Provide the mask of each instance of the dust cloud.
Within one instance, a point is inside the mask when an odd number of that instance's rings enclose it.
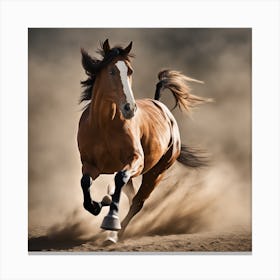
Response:
[[[82,208],[82,193],[80,187],[81,168],[76,138],[77,128],[82,106],[77,105],[81,91],[80,82],[86,77],[81,66],[80,48],[83,47],[94,56],[100,40],[109,39],[111,45],[119,44],[126,45],[133,40],[133,52],[136,56],[133,62],[134,71],[133,84],[135,98],[153,97],[158,72],[164,68],[178,70],[191,77],[205,81],[204,85],[192,85],[193,93],[201,96],[215,98],[215,103],[203,105],[194,110],[190,118],[176,109],[173,113],[179,124],[182,142],[190,146],[205,148],[211,156],[211,166],[200,170],[188,169],[177,163],[167,172],[164,179],[151,195],[141,212],[132,221],[124,236],[159,235],[227,230],[238,228],[251,230],[251,29],[245,29],[119,29],[32,29],[28,32],[28,70],[29,92],[28,100],[29,136],[29,186],[28,190],[29,236],[38,245],[30,249],[52,242],[53,248],[85,240],[98,240],[101,231],[99,227],[103,217],[109,209],[103,209],[99,217],[93,217]],[[95,181],[91,190],[94,199],[100,200],[107,190],[107,185],[114,179],[110,174],[99,178]],[[171,109],[175,103],[167,91],[161,100]],[[122,194],[121,205],[121,218],[125,215],[128,208],[127,198]],[[139,187],[140,179],[136,178],[135,185]]]

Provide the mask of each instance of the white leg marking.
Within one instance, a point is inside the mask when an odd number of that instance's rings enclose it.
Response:
[[[108,231],[110,230],[106,231],[107,235],[105,241],[104,240],[104,245],[109,245],[117,243],[118,239],[118,232],[116,231]]]

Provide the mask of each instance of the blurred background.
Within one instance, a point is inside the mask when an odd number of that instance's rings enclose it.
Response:
[[[141,213],[136,216],[127,229],[126,236],[161,234],[170,234],[242,229],[251,230],[251,50],[251,29],[239,28],[152,29],[49,29],[33,28],[28,30],[28,68],[29,94],[28,98],[29,140],[29,186],[28,191],[29,237],[45,235],[57,240],[94,240],[100,231],[99,227],[103,217],[109,211],[105,208],[97,218],[84,211],[82,204],[83,199],[80,186],[81,168],[76,138],[78,123],[82,108],[78,103],[81,91],[80,81],[86,78],[81,62],[80,47],[84,48],[93,56],[97,56],[95,51],[103,40],[108,38],[111,45],[126,45],[133,40],[132,53],[136,54],[132,64],[134,69],[133,88],[135,98],[153,98],[157,81],[157,75],[160,70],[166,68],[182,71],[186,75],[205,82],[202,84],[191,84],[192,92],[200,96],[213,98],[216,102],[198,106],[189,117],[175,108],[173,113],[178,122],[181,133],[182,142],[188,145],[205,149],[211,156],[211,165],[203,170],[196,171],[183,167],[177,162],[167,173],[164,179],[151,195]],[[92,193],[95,200],[99,200],[106,193],[108,184],[113,176],[107,175],[98,178],[93,184]],[[175,105],[170,93],[166,92],[161,100],[171,109]],[[128,209],[127,199],[122,195],[122,218]],[[139,186],[139,177],[134,183]]]

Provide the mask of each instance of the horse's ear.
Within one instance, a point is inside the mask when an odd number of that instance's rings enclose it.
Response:
[[[109,40],[107,38],[103,44],[103,49],[105,54],[107,54],[110,50]]]
[[[82,61],[82,65],[87,74],[95,74],[97,70],[97,64],[91,56],[82,48],[81,47]]]
[[[132,46],[133,42],[131,41],[129,45],[124,49],[124,52],[127,54],[129,54],[132,48]]]

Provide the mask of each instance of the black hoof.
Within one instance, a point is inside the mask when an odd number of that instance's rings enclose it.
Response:
[[[84,208],[89,212],[95,216],[99,215],[99,214],[101,211],[102,207],[101,203],[98,203],[94,201],[93,200],[90,204],[88,203],[84,203]]]

